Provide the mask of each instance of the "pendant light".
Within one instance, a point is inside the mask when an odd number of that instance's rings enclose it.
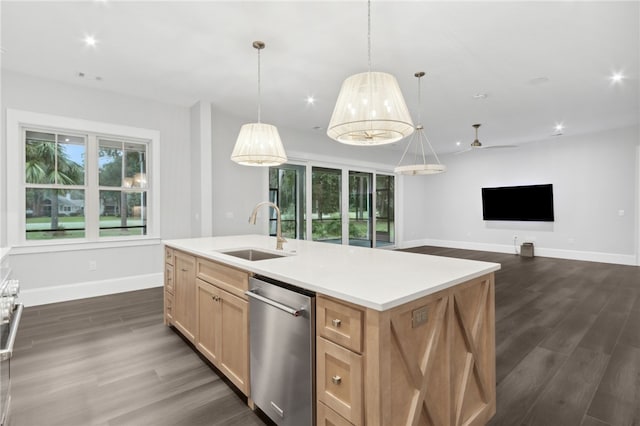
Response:
[[[249,166],[261,166],[266,167],[279,165],[287,161],[287,157],[277,129],[275,126],[261,122],[261,112],[260,99],[261,95],[260,78],[260,51],[265,48],[265,43],[261,41],[254,41],[253,46],[258,52],[258,122],[245,124],[241,128],[235,146],[231,155],[231,160],[239,164]]]
[[[343,82],[327,131],[329,137],[341,143],[353,145],[379,145],[393,143],[411,134],[414,130],[413,123],[396,78],[391,74],[371,71],[371,2],[368,0],[368,71],[350,76]]]
[[[424,128],[421,122],[421,78],[426,74],[423,72],[418,72],[413,75],[418,78],[418,104],[419,124],[415,127],[416,131],[412,136],[402,156],[398,165],[394,170],[395,173],[409,175],[421,175],[442,173],[446,171],[446,166],[441,164],[438,157],[425,133]],[[403,160],[414,142],[415,142],[415,149],[414,164],[402,165]],[[428,164],[426,160],[424,141],[427,144],[438,164]],[[421,155],[422,162],[419,161]]]

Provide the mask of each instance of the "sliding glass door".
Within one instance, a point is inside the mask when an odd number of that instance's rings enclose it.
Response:
[[[277,167],[272,167],[269,171],[269,201],[279,206],[281,213],[281,220],[282,234],[285,238],[306,239],[305,212],[305,166],[284,165]],[[277,217],[274,209],[270,209],[269,222],[270,235],[275,236],[276,234]]]
[[[326,168],[312,167],[312,192],[311,196],[312,206],[312,239],[315,241],[320,241],[338,244],[342,244],[342,220],[341,205],[342,171],[339,169],[332,169]]]
[[[346,244],[365,247],[380,247],[395,245],[394,176],[364,171],[287,164],[269,169],[269,199],[281,208],[283,235],[288,238],[307,239],[337,244]],[[270,234],[275,236],[276,224],[275,211],[270,211]]]
[[[349,231],[349,245],[369,247],[373,247],[372,217],[373,213],[372,204],[372,184],[373,174],[364,172],[353,171],[349,171],[349,223],[348,227]]]
[[[394,199],[394,176],[380,174],[376,176],[376,216],[375,220],[376,226],[376,247],[395,245],[395,222]]]

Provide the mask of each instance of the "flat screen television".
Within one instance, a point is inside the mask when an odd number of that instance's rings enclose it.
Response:
[[[552,184],[543,184],[541,185],[515,186],[505,187],[482,188],[483,221],[539,221],[550,222],[554,221],[553,187]]]

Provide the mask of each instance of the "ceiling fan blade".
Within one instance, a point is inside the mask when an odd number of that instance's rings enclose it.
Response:
[[[483,146],[475,148],[473,149],[493,149],[512,148],[517,148],[517,145],[494,145],[490,146]]]
[[[469,152],[473,150],[474,149],[470,147],[459,151],[454,152],[453,155],[459,155],[464,153]]]

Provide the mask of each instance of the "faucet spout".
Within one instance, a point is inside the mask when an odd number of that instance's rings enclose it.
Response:
[[[254,208],[249,218],[249,223],[255,225],[257,217],[257,213],[260,207],[265,206],[273,207],[275,209],[277,217],[276,232],[276,237],[277,241],[276,246],[276,250],[283,250],[283,243],[288,241],[282,237],[281,226],[281,213],[279,207],[275,204],[269,201],[265,201],[257,204]]]

